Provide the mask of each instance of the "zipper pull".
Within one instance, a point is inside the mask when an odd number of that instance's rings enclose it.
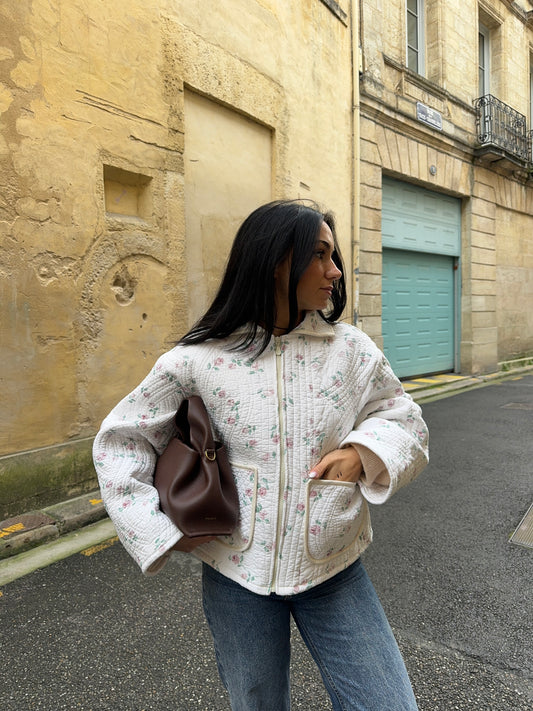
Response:
[[[275,343],[275,352],[278,357],[282,355],[281,344],[281,339],[278,335],[274,337]]]

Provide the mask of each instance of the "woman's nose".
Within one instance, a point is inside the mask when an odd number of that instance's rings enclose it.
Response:
[[[330,263],[329,268],[327,272],[327,278],[334,280],[338,279],[341,277],[342,273],[341,271],[331,259]]]

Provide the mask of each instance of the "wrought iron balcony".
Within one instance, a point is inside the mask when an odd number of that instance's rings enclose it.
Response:
[[[477,138],[481,148],[476,151],[480,154],[495,153],[494,159],[505,158],[511,158],[513,162],[517,161],[523,166],[528,168],[532,165],[531,144],[531,131],[528,135],[526,117],[492,95],[488,94],[475,100],[474,105],[476,109],[476,124]]]

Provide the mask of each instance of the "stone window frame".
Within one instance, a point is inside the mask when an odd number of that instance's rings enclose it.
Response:
[[[529,120],[529,126],[531,131],[533,131],[533,47],[530,48],[529,65],[529,109],[530,113]],[[532,148],[532,160],[533,158],[533,146]]]
[[[491,93],[491,31],[480,19],[478,27],[478,96],[484,96]]]
[[[445,50],[445,45],[440,22],[441,16],[441,4],[442,0],[425,0],[424,8],[425,42],[424,67],[424,74],[427,79],[441,86],[444,79],[443,70],[446,60],[443,54]]]
[[[424,0],[406,0],[405,9],[406,43],[406,64],[407,68],[416,73],[425,76],[425,43],[426,39],[425,24],[425,4]],[[412,43],[413,38],[410,32],[410,18],[414,17],[416,22],[416,46]],[[416,66],[411,62],[412,52],[416,52]],[[416,7],[409,7],[412,5]]]
[[[489,89],[479,96],[489,93],[506,102],[505,89],[505,77],[502,73],[503,68],[499,58],[502,52],[502,40],[501,29],[505,18],[491,7],[487,6],[485,0],[480,0],[478,7],[478,33],[477,37],[479,42],[479,35],[483,29],[485,38],[488,39],[488,57],[489,79],[488,85],[484,88]],[[476,81],[477,90],[480,90],[478,74]]]

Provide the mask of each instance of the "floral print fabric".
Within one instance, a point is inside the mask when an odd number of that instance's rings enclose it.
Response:
[[[225,443],[233,468],[241,505],[240,521],[234,534],[196,548],[195,555],[225,575],[258,593],[292,594],[322,582],[352,563],[370,543],[372,535],[367,501],[381,503],[420,473],[427,461],[427,431],[418,406],[405,393],[380,350],[357,328],[344,324],[329,325],[313,312],[295,330],[275,341],[255,360],[256,344],[243,353],[229,350],[231,339],[190,346],[179,345],[161,357],[145,380],[115,407],[103,423],[94,443],[94,458],[104,501],[122,542],[145,573],[156,573],[164,564],[169,550],[182,534],[160,510],[157,493],[152,484],[156,458],[173,434],[173,416],[183,398],[196,393],[204,399],[216,436]],[[358,484],[309,480],[308,473],[325,453],[345,445],[358,447],[365,465],[365,478]],[[387,485],[380,484],[382,472],[387,472]]]

